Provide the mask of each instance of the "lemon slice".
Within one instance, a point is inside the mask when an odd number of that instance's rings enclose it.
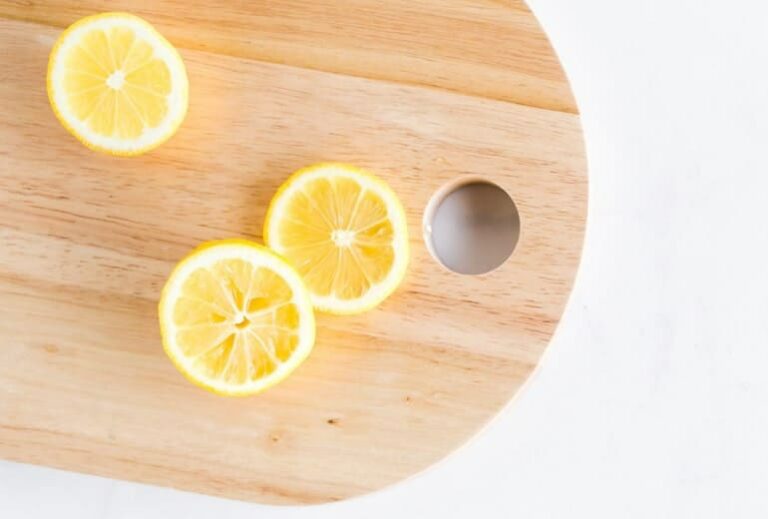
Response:
[[[197,385],[223,395],[242,396],[260,392],[283,380],[309,355],[315,341],[315,320],[309,295],[298,273],[281,258],[264,247],[244,240],[227,240],[203,245],[178,264],[165,285],[159,305],[159,319],[165,351],[179,370]]]
[[[64,127],[89,148],[115,155],[138,155],[158,146],[174,134],[185,117],[188,101],[188,82],[185,67],[178,53],[169,42],[147,22],[133,15],[122,13],[106,13],[83,18],[65,30],[56,43],[49,58],[47,85],[49,100],[57,117]]]
[[[318,310],[338,314],[357,314],[375,307],[394,292],[404,277],[409,259],[409,243],[405,212],[395,193],[382,180],[363,170],[342,164],[321,164],[297,171],[280,189],[273,199],[267,214],[264,232],[265,240],[270,247],[288,260],[301,274],[310,291],[314,305]]]

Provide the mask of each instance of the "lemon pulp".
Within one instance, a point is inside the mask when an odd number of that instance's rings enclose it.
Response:
[[[297,172],[285,183],[271,203],[265,226],[265,238],[268,245],[287,259],[301,274],[310,291],[314,304],[319,310],[341,314],[360,313],[376,306],[392,293],[402,281],[409,260],[409,248],[406,218],[402,205],[394,193],[382,180],[363,170],[342,164],[320,164]]]
[[[244,395],[259,392],[282,380],[306,358],[313,346],[315,330],[314,316],[307,291],[297,273],[283,260],[265,248],[241,239],[205,244],[178,265],[165,286],[160,304],[160,323],[166,352],[179,369],[196,384],[223,394]]]
[[[121,13],[105,13],[84,18],[65,30],[54,47],[49,60],[48,83],[49,98],[55,113],[64,126],[86,145],[94,149],[118,155],[135,155],[156,147],[175,132],[186,114],[188,98],[188,82],[183,62],[174,48],[144,20],[132,15]]]

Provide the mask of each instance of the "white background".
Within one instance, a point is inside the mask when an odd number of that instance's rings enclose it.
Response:
[[[0,461],[0,515],[5,518],[280,518],[478,517],[487,518],[768,518],[768,128],[768,3],[763,0],[530,0],[561,58],[582,111],[590,165],[590,214],[583,263],[568,310],[538,374],[492,426],[475,441],[426,474],[382,492],[348,502],[313,508],[271,508]]]

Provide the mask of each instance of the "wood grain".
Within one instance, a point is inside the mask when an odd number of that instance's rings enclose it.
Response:
[[[368,1],[294,0],[229,3],[227,7],[166,0],[147,4],[119,1],[109,8],[141,14],[179,46],[190,76],[190,112],[178,135],[157,151],[134,159],[120,159],[94,154],[77,143],[56,121],[47,102],[44,81],[48,53],[61,27],[103,7],[96,2],[1,3],[0,17],[0,457],[265,503],[316,503],[342,499],[378,489],[419,472],[464,443],[510,399],[534,369],[561,316],[579,260],[586,210],[587,177],[580,126],[567,81],[534,18],[522,3],[485,0]],[[376,311],[357,317],[320,317],[317,347],[308,361],[288,381],[256,398],[228,400],[190,386],[165,359],[158,337],[156,306],[159,290],[175,262],[201,241],[237,236],[259,240],[266,206],[277,187],[294,169],[324,160],[346,161],[374,170],[391,184],[407,207],[414,259],[403,288]],[[435,190],[463,175],[480,175],[505,187],[518,205],[523,231],[516,252],[498,271],[482,276],[460,276],[444,269],[428,254],[420,232],[423,211]]]
[[[312,2],[305,0],[261,0],[212,3],[206,0],[137,2],[133,0],[117,0],[109,3],[109,10],[133,12],[150,20],[175,44],[184,48],[376,79],[437,87],[468,94],[575,113],[576,107],[558,62],[537,22],[521,0],[364,0],[327,0]],[[51,0],[43,2],[20,1],[0,4],[0,17],[51,24],[63,28],[79,18],[106,9],[100,0],[78,1]]]

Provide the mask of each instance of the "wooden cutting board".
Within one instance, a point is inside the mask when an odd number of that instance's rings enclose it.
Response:
[[[81,17],[105,9],[101,1],[0,3],[0,458],[266,503],[315,503],[338,500],[379,489],[423,470],[463,444],[508,402],[535,368],[562,314],[579,261],[585,222],[587,191],[586,164],[577,110],[561,67],[532,14],[520,0],[304,0],[111,2],[110,10],[130,11],[147,19],[179,47],[190,76],[190,110],[181,131],[161,149],[136,159],[111,158],[86,150],[56,122],[45,95],[47,54],[61,29]],[[260,240],[265,208],[279,184],[296,168],[326,160],[350,162],[374,170],[394,187],[407,209],[414,255],[404,287],[377,310],[359,317],[319,317],[317,347],[308,361],[286,382],[261,396],[244,399],[224,399],[190,385],[163,355],[156,319],[157,294],[174,264],[201,241],[240,236]],[[514,198],[521,218],[521,236],[513,256],[497,271],[481,276],[456,275],[439,265],[427,251],[421,230],[424,210],[436,190],[468,174],[496,182]]]

